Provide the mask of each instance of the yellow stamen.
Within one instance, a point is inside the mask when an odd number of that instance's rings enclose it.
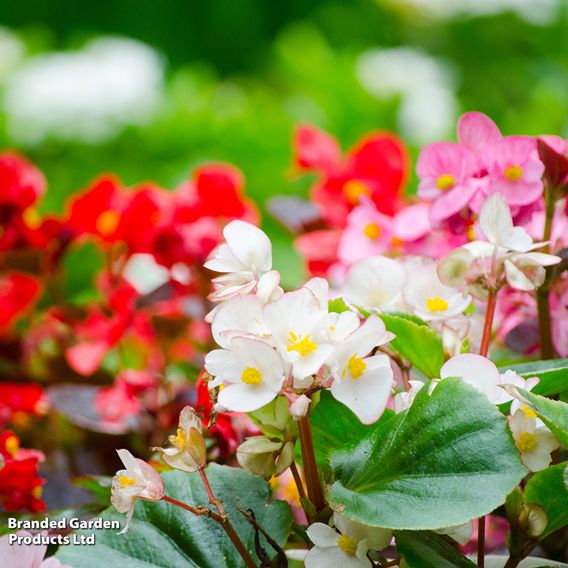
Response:
[[[5,443],[5,448],[8,454],[9,454],[13,457],[17,456],[20,447],[18,438],[13,435],[6,438]]]
[[[41,499],[42,497],[43,490],[42,486],[37,486],[32,489],[31,494],[35,499]]]
[[[338,538],[337,543],[338,547],[348,556],[354,556],[357,550],[357,543],[347,535],[343,534]]]
[[[523,405],[521,408],[527,418],[537,418],[537,413],[526,405]]]
[[[522,167],[514,165],[509,166],[504,169],[504,174],[507,179],[511,181],[517,181],[522,177],[523,173]]]
[[[31,207],[25,210],[22,215],[22,218],[27,227],[31,229],[36,229],[40,227],[41,223],[41,218],[39,214],[35,208]]]
[[[257,368],[247,367],[242,373],[241,377],[241,381],[246,384],[253,385],[259,385],[262,381],[262,374]]]
[[[99,233],[104,236],[108,236],[112,234],[116,229],[118,225],[120,220],[120,216],[118,212],[112,210],[108,210],[100,214],[96,222],[96,228]]]
[[[371,240],[375,240],[379,237],[381,233],[381,229],[378,224],[374,223],[368,223],[364,228],[364,232],[365,236]]]
[[[343,193],[349,203],[353,205],[356,205],[360,202],[361,196],[369,197],[371,193],[368,187],[362,183],[355,180],[351,180],[344,184],[343,189]]]
[[[122,488],[136,484],[136,480],[126,476],[119,476],[118,479],[119,484],[121,488]]]
[[[516,440],[516,445],[520,452],[525,452],[530,451],[536,447],[538,440],[536,435],[532,433],[527,432],[523,432],[519,437],[517,441]]]
[[[442,298],[438,297],[429,297],[426,302],[428,308],[431,312],[435,312],[444,311],[448,309],[448,302]]]
[[[443,191],[450,189],[454,186],[455,182],[454,176],[450,174],[441,174],[437,179],[436,184],[437,188]]]
[[[302,357],[308,356],[310,354],[318,348],[317,344],[311,339],[309,334],[304,337],[300,335],[296,335],[294,332],[290,332],[288,341],[290,344],[287,348],[288,352],[294,351],[298,352]]]
[[[186,439],[183,432],[181,428],[178,428],[177,431],[176,436],[171,436],[171,441],[173,445],[179,449],[181,449],[185,448],[186,444]]]
[[[354,354],[350,358],[347,365],[347,370],[348,368],[350,374],[353,379],[358,379],[362,376],[366,369],[367,365],[363,359]]]

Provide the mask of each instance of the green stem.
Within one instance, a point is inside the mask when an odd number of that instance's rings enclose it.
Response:
[[[325,501],[318,473],[314,450],[310,421],[308,414],[300,419],[298,423],[303,466],[306,482],[308,497],[314,506],[317,512],[322,511],[325,507]]]

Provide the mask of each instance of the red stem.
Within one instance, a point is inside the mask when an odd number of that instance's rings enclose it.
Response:
[[[209,503],[213,505],[218,511],[221,516],[226,515],[222,502],[215,497],[204,469],[200,469],[199,473],[209,498]]]
[[[309,416],[304,416],[298,421],[303,466],[306,482],[308,497],[318,512],[322,511],[325,507],[325,501],[318,473],[318,470],[315,458],[311,428]]]

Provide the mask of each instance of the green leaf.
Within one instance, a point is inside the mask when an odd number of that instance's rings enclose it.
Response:
[[[432,532],[426,531],[395,531],[397,550],[404,559],[408,568],[475,568],[475,564],[463,555],[442,536]]]
[[[95,284],[96,277],[103,268],[103,255],[99,248],[92,242],[88,242],[82,245],[73,247],[67,250],[63,260],[63,273],[65,276],[62,288],[62,292],[67,300],[72,300],[78,303],[85,303],[94,301],[100,296]]]
[[[342,297],[340,297],[328,301],[328,312],[342,313],[347,311],[351,311],[349,307],[345,302]]]
[[[440,382],[429,396],[428,385],[421,389],[410,409],[379,425],[371,435],[356,444],[338,449],[332,455],[331,463],[337,482],[330,488],[329,501],[333,508],[352,519],[369,525],[397,529],[437,529],[460,524],[489,513],[504,502],[507,496],[526,474],[503,416],[486,397],[460,379],[448,378]]]
[[[356,443],[375,429],[378,423],[370,425],[362,424],[355,414],[348,408],[333,397],[329,391],[321,391],[321,398],[310,417],[316,461],[327,480],[332,472],[329,463],[331,451],[347,443]],[[379,423],[390,418],[394,415],[393,410],[386,409]],[[297,458],[301,456],[299,441],[297,447]]]
[[[441,336],[424,323],[417,323],[418,318],[405,314],[380,314],[388,330],[395,334],[396,338],[390,342],[391,347],[395,350],[428,378],[439,378],[440,369],[445,361],[443,346]]]
[[[77,568],[97,568],[116,565],[122,568],[157,567],[239,568],[245,565],[233,545],[218,524],[207,518],[194,516],[189,512],[164,501],[159,502],[137,501],[128,534],[117,535],[117,530],[96,530],[96,546],[62,546],[57,555],[61,562]],[[292,520],[290,508],[285,502],[277,501],[266,504],[271,495],[268,486],[262,479],[250,475],[240,469],[212,464],[206,470],[215,495],[222,499],[232,523],[248,550],[254,551],[254,529],[238,511],[237,507],[254,510],[258,523],[282,547],[289,534]],[[208,504],[208,498],[199,475],[174,471],[163,474],[166,495],[194,506]],[[119,520],[123,525],[125,517],[109,507],[101,516],[105,520]],[[261,543],[270,556],[275,556],[274,552],[262,536]],[[88,535],[94,531],[83,531]]]
[[[566,359],[546,360],[514,365],[504,366],[500,368],[501,373],[507,370],[512,370],[525,378],[537,377],[541,378],[539,384],[534,387],[533,392],[545,396],[556,394],[568,389],[568,358]]]
[[[524,496],[527,503],[536,504],[543,508],[547,515],[548,519],[548,523],[544,532],[538,537],[542,539],[568,524],[568,488],[566,485],[566,480],[568,476],[568,462],[564,462],[560,464],[551,466],[534,474],[529,481],[525,489]]]
[[[539,417],[557,438],[561,442],[568,448],[568,404],[560,401],[552,400],[517,387],[512,386],[508,386],[507,390],[517,398],[528,405],[536,412]]]

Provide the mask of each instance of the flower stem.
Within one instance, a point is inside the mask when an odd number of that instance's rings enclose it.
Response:
[[[540,335],[541,359],[552,359],[555,355],[554,345],[552,339],[551,324],[550,303],[549,299],[550,291],[550,269],[548,269],[544,282],[537,291],[536,295]],[[555,200],[552,189],[547,188],[545,196],[546,206],[546,213],[543,237],[543,241],[548,243],[542,248],[542,252],[546,253],[550,253],[550,246],[547,241],[550,241],[554,214],[554,208]]]
[[[224,508],[222,502],[215,497],[204,469],[202,467],[199,471],[201,478],[209,498],[209,503],[215,507],[221,516],[227,515]]]
[[[497,291],[493,290],[489,292],[489,295],[487,301],[484,324],[480,348],[480,355],[484,357],[488,357],[489,348],[492,332],[493,319],[495,314],[497,295]],[[478,519],[478,532],[477,555],[477,564],[479,568],[484,568],[485,564],[485,534],[486,520],[484,515]]]
[[[480,348],[480,355],[487,357],[491,338],[493,321],[496,307],[497,291],[491,291],[488,296],[484,323],[483,333]]]
[[[293,460],[290,465],[290,470],[294,479],[298,492],[300,498],[300,502],[304,511],[304,513],[309,524],[311,520],[309,513],[305,506],[305,502],[307,499],[302,478],[296,464]]]
[[[202,467],[199,471],[203,483],[209,498],[209,502],[217,509],[218,515],[214,513],[210,516],[220,525],[231,540],[248,568],[258,568],[256,563],[238,535],[228,517],[221,501],[215,497],[212,489],[204,469]]]
[[[325,507],[325,501],[320,481],[314,452],[311,428],[309,416],[304,416],[298,421],[303,466],[306,482],[308,497],[314,506],[317,512],[322,511]]]

